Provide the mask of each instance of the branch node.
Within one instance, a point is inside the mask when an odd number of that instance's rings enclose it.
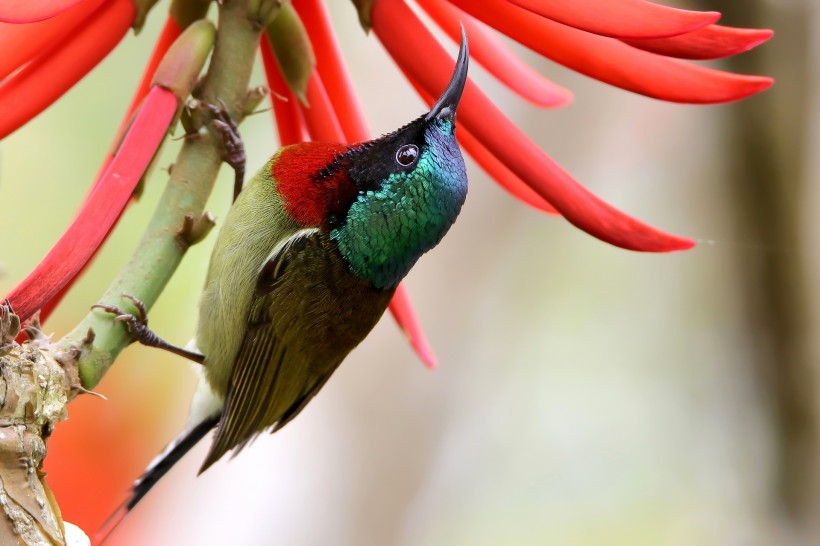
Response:
[[[96,337],[96,334],[93,328],[89,327],[86,335],[81,341],[81,347],[90,349],[93,345],[93,343]]]
[[[194,118],[194,113],[199,107],[199,100],[191,98],[186,103],[180,114],[180,122],[184,130],[183,136],[176,139],[192,140],[200,136],[199,130],[202,125],[197,123]]]
[[[195,220],[192,215],[186,215],[183,220],[183,225],[177,232],[176,241],[181,251],[184,252],[190,247],[200,242],[206,238],[215,225],[215,219],[210,213],[206,211]]]
[[[8,302],[0,307],[0,339],[5,343],[0,358],[0,512],[4,517],[0,525],[0,544],[65,544],[60,514],[41,469],[46,453],[46,440],[57,423],[65,419],[67,414],[66,405],[70,396],[70,379],[72,369],[62,367],[55,356],[59,349],[39,330],[39,322],[36,318],[26,324],[24,330],[32,340],[18,345],[12,335],[20,331],[19,319],[14,314]]]
[[[29,340],[35,346],[39,346],[51,343],[52,339],[52,336],[46,334],[42,331],[40,319],[40,311],[37,311],[31,318],[24,323],[22,330]]]
[[[248,90],[244,98],[241,111],[244,117],[254,114],[261,103],[270,93],[269,89],[265,86],[262,85],[256,86]]]
[[[278,14],[280,9],[284,3],[283,0],[251,0],[248,4],[248,18],[255,29],[260,31],[268,27],[275,19]]]
[[[8,345],[13,344],[20,331],[20,322],[19,318],[14,312],[9,301],[7,299],[0,307],[0,350],[5,350]]]

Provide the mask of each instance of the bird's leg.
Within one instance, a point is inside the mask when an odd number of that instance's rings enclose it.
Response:
[[[212,116],[210,123],[218,130],[222,137],[225,151],[224,161],[233,168],[235,176],[233,200],[235,201],[242,189],[244,179],[246,158],[244,145],[236,123],[231,117],[224,102],[218,98],[219,106],[203,102],[202,107],[208,111]]]
[[[201,354],[171,344],[162,339],[148,327],[147,311],[143,302],[134,296],[123,294],[122,296],[132,301],[137,309],[137,316],[126,312],[115,306],[100,304],[95,304],[91,308],[98,308],[110,313],[117,315],[114,319],[115,322],[125,322],[131,334],[133,340],[147,346],[162,349],[200,364],[204,362],[205,356]]]

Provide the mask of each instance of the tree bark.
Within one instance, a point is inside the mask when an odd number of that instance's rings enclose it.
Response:
[[[19,318],[4,304],[0,309],[0,507],[6,517],[0,519],[0,544],[7,545],[17,544],[31,546],[66,544],[65,529],[57,503],[46,481],[42,466],[46,453],[46,441],[56,425],[67,417],[67,402],[78,392],[78,379],[76,366],[63,367],[58,361],[49,340],[34,326],[25,329],[33,338],[21,345],[14,341],[20,330]]]

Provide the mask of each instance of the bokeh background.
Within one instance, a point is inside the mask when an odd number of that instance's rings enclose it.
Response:
[[[661,103],[594,82],[516,48],[544,74],[575,91],[575,104],[558,111],[538,111],[514,97],[473,64],[470,72],[504,111],[581,182],[608,201],[650,223],[701,241],[693,251],[667,255],[639,254],[611,247],[511,199],[468,159],[470,193],[461,217],[444,242],[415,267],[406,284],[441,364],[435,373],[424,369],[387,316],[297,420],[275,435],[263,435],[237,458],[222,461],[200,478],[195,475],[207,447],[203,443],[152,492],[109,541],[111,545],[248,544],[363,546],[590,545],[717,546],[820,543],[820,377],[817,372],[820,325],[818,191],[820,120],[820,6],[814,0],[705,0],[671,5],[723,10],[725,24],[775,28],[776,38],[759,50],[716,66],[777,77],[775,88],[737,105],[692,106]],[[0,143],[0,292],[6,292],[36,264],[71,221],[111,141],[163,20],[160,5],[139,37],[130,36],[93,73],[43,115]],[[83,395],[50,440],[47,470],[66,519],[93,533],[149,461],[182,428],[196,379],[188,363],[158,351],[129,347],[97,389],[107,400]],[[389,132],[425,110],[373,36],[364,35],[348,2],[330,2],[336,28],[373,132]],[[179,143],[170,142],[137,205],[130,208],[92,267],[45,326],[61,337],[86,313],[131,253],[162,191]],[[212,236],[192,249],[150,315],[152,327],[172,342],[185,343],[192,334]],[[269,112],[250,117],[241,127],[253,172],[278,146]],[[231,193],[231,174],[226,167],[208,209],[224,219]]]

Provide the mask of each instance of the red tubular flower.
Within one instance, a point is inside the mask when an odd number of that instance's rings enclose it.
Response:
[[[153,157],[173,118],[178,105],[178,100],[172,91],[156,86],[151,91],[122,144],[121,152],[116,155],[106,170],[99,185],[93,190],[73,222],[48,254],[29,275],[8,296],[16,313],[24,321],[59,292],[68,280],[73,278],[90,258],[105,238],[131,196],[136,185]]]
[[[313,45],[317,63],[317,70],[323,81],[327,84],[326,91],[344,133],[346,142],[358,142],[369,140],[371,136],[348,73],[324,3],[320,0],[296,0],[292,3],[301,18],[310,36]]]
[[[213,43],[215,32],[211,23],[202,22],[192,26],[172,47],[154,78],[154,83],[142,104],[121,145],[102,176],[89,195],[71,225],[43,260],[7,297],[21,320],[25,320],[51,300],[69,283],[86,264],[109,233],[162,142],[180,104],[189,93]]]
[[[83,205],[78,212],[76,218],[80,215],[97,186],[104,182],[104,176],[118,148],[122,144],[123,137],[130,124],[137,109],[142,103],[148,94],[157,68],[162,59],[176,39],[181,34],[182,30],[174,18],[169,16],[156,44],[131,103],[128,108],[109,150],[103,161],[98,174]],[[62,288],[42,306],[40,317],[41,321],[45,321],[59,304],[75,282],[92,262],[100,248],[100,243],[96,248],[81,269],[74,272],[73,276],[65,279]],[[118,222],[125,209],[123,208],[118,216],[113,222],[103,240],[107,238],[113,228]]]
[[[305,141],[308,136],[294,95],[285,82],[280,72],[270,44],[264,35],[260,45],[261,55],[268,85],[271,92],[271,100],[280,146],[285,146]]]
[[[551,214],[560,214],[551,204],[524,182],[467,130],[462,127],[457,136],[458,140],[468,153],[485,171],[491,177],[513,196],[538,210]],[[434,99],[428,97],[424,100],[432,106]]]
[[[337,142],[347,142],[321,77],[315,69],[308,82],[306,93],[308,106],[298,105],[312,140],[316,141]]]
[[[406,336],[408,341],[413,349],[427,368],[434,369],[437,367],[437,358],[426,338],[414,309],[410,301],[404,282],[401,282],[397,288],[389,305],[389,308],[394,319]]]
[[[564,106],[570,103],[573,97],[570,91],[551,82],[530,68],[499,41],[483,23],[467,16],[457,8],[447,2],[429,2],[424,4],[424,8],[444,31],[456,42],[460,41],[461,26],[463,25],[470,38],[470,50],[472,58],[487,69],[493,76],[519,95],[535,105],[548,108]]]
[[[162,30],[153,50],[131,102],[121,123],[114,141],[113,146],[117,145],[135,112],[149,92],[155,73],[160,63],[170,48],[183,31],[183,27],[170,15],[166,20]]]
[[[694,245],[693,241],[658,231],[614,209],[590,193],[576,182],[506,118],[478,88],[473,82],[468,79],[459,110],[459,120],[486,148],[490,150],[516,175],[558,210],[567,220],[588,233],[614,245],[633,250],[660,252],[686,249]],[[374,30],[393,58],[411,78],[431,96],[446,86],[452,61],[441,46],[402,0],[379,0],[374,6],[372,14]],[[411,51],[404,46],[410,39],[415,47]]]
[[[43,52],[0,86],[0,104],[14,104],[15,108],[0,109],[0,138],[5,137],[42,111],[69,89],[106,56],[119,42],[133,23],[136,11],[132,0],[109,0],[75,28],[67,43],[53,43],[51,49]]]
[[[67,36],[95,11],[105,0],[87,0],[49,19],[29,24],[6,24],[0,25],[0,51],[4,52],[0,60],[0,82],[13,72],[56,44],[63,42]]]
[[[484,21],[527,46],[560,63],[605,82],[652,97],[679,102],[707,103],[737,100],[771,86],[770,78],[732,74],[682,62],[669,57],[714,58],[749,49],[771,37],[771,32],[714,26],[719,14],[678,10],[639,0],[577,0],[560,2],[551,0],[485,0],[479,3],[462,0],[418,0],[419,5],[454,39],[457,35],[456,20],[462,20],[472,43],[482,43],[483,31],[474,17]],[[663,252],[690,248],[695,242],[663,233],[617,211],[584,189],[512,124],[472,82],[468,80],[459,114],[462,125],[460,139],[469,153],[509,191],[532,206],[548,212],[556,210],[576,226],[605,241],[632,250]],[[446,84],[446,70],[453,62],[403,0],[375,0],[370,15],[376,34],[426,102]],[[401,44],[414,42],[412,54]]]
[[[65,11],[82,2],[84,0],[6,0],[0,8],[0,22],[20,24],[39,22],[59,15]]]
[[[772,80],[766,77],[739,75],[690,64],[635,48],[619,40],[579,30],[512,5],[503,0],[486,0],[479,2],[464,0],[451,0],[467,13],[486,22],[498,30],[548,58],[585,75],[627,90],[666,101],[688,103],[719,103],[735,101],[759,92],[771,86]],[[422,6],[445,0],[418,0]]]
[[[596,34],[618,38],[661,38],[688,33],[715,22],[721,17],[718,12],[699,12],[676,9],[640,0],[506,0],[512,3],[547,18],[571,27]]]
[[[728,27],[717,25],[710,25],[683,35],[656,39],[627,39],[621,40],[631,46],[664,56],[695,60],[703,60],[723,58],[750,50],[770,39],[773,34],[772,30],[762,29],[744,29]]]
[[[158,68],[170,49],[186,28],[206,15],[209,5],[205,2],[175,2],[171,5],[169,14],[154,47],[131,102],[121,123],[109,154],[109,160],[130,122],[135,112],[149,91]]]

